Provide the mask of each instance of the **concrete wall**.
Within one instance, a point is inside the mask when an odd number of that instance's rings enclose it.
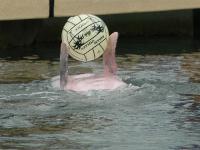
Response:
[[[130,13],[145,12],[168,11],[175,10],[182,10],[189,9],[200,8],[200,0],[55,0],[55,2],[54,13],[56,17],[64,16],[68,16],[75,15],[83,13],[88,13],[101,15],[112,14]]]
[[[25,19],[44,18],[48,18],[49,16],[54,17],[62,17],[80,14],[83,13],[89,13],[98,15],[119,14],[145,12],[152,12],[178,10],[182,10],[200,8],[200,0],[0,0],[0,20],[12,20]]]
[[[49,0],[0,0],[0,20],[12,20],[25,19],[42,18],[48,18],[49,16]]]

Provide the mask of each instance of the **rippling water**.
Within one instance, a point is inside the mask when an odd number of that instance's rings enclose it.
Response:
[[[130,86],[110,92],[102,91],[92,91],[84,94],[79,94],[72,92],[65,92],[51,87],[51,78],[58,74],[58,58],[52,59],[42,59],[35,55],[28,57],[24,57],[17,60],[4,57],[0,59],[0,130],[0,149],[71,149],[97,149],[120,150],[125,149],[130,150],[134,149],[141,150],[180,150],[184,149],[191,150],[195,150],[200,149],[200,129],[199,125],[200,121],[200,51],[187,53],[154,55],[134,54],[129,53],[117,56],[119,67],[118,75]],[[93,72],[100,73],[102,70],[102,64],[101,60],[82,64],[71,60],[70,65],[70,70],[72,74],[88,72]],[[133,88],[132,85],[138,86],[138,89]]]

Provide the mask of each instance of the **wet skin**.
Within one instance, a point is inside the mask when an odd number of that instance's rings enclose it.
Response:
[[[117,43],[118,35],[117,31],[111,34],[109,38],[107,47],[103,55],[103,59],[104,71],[101,75],[89,74],[69,75],[68,74],[68,52],[67,54],[68,49],[66,45],[67,44],[61,43],[60,58],[60,88],[63,90],[69,90],[79,92],[84,92],[92,90],[113,90],[126,85],[120,78],[118,78],[116,74],[117,70],[117,66],[115,58],[115,51]],[[59,86],[59,81],[57,78],[57,80],[53,82],[53,86]]]

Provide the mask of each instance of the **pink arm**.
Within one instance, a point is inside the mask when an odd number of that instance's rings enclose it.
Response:
[[[115,53],[118,37],[118,32],[115,32],[111,34],[109,38],[108,44],[103,56],[104,70],[104,75],[115,75],[117,71],[117,66],[115,58]]]
[[[67,83],[68,75],[68,55],[67,48],[66,44],[62,43],[61,42],[60,51],[60,87],[63,91]]]

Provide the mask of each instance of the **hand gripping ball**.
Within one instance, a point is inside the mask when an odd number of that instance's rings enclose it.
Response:
[[[99,58],[104,52],[107,46],[107,45],[109,38],[109,34],[108,29],[106,25],[101,19],[96,16],[88,14],[89,15],[81,14],[83,15],[73,16],[75,17],[70,17],[64,26],[62,32],[62,41],[66,44],[68,48],[68,52],[70,56],[77,60],[86,62],[89,61]]]

